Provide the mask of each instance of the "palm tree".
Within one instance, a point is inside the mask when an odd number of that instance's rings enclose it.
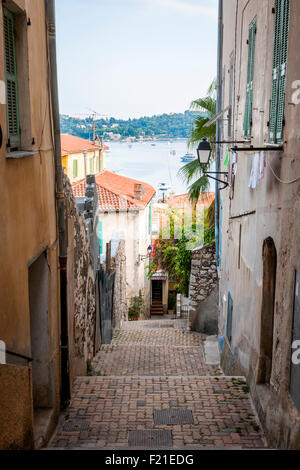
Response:
[[[209,87],[206,97],[197,99],[191,103],[190,109],[200,111],[199,116],[197,116],[192,126],[188,141],[188,146],[193,147],[204,137],[215,139],[216,133],[216,122],[207,127],[203,126],[214,117],[216,113],[216,80],[214,80]],[[209,181],[206,175],[202,174],[201,168],[197,160],[195,160],[185,165],[179,170],[179,174],[183,180],[188,184],[188,191],[191,202],[197,203],[200,192],[209,190]],[[212,154],[214,159],[214,146],[212,146]]]

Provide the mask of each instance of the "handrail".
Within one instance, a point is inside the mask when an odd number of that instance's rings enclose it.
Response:
[[[1,352],[6,352],[7,354],[27,360],[28,362],[32,362],[33,360],[33,358],[17,353],[14,352],[6,349],[7,350],[2,350],[0,349]]]

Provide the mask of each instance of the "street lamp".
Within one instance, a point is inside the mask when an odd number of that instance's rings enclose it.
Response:
[[[197,153],[199,164],[202,170],[203,174],[207,176],[207,177],[224,184],[225,186],[219,189],[224,189],[228,186],[228,182],[227,181],[223,181],[210,175],[214,174],[217,175],[221,174],[222,175],[227,175],[227,172],[217,172],[205,171],[209,164],[212,151],[212,149],[210,143],[206,137],[203,137],[199,144],[197,149]]]
[[[204,168],[209,164],[209,161],[211,156],[212,150],[209,142],[206,137],[203,137],[198,146],[197,151],[198,160],[201,167]]]
[[[150,244],[147,249],[147,255],[139,255],[139,262],[146,260],[146,259],[151,257],[152,251],[152,247]]]

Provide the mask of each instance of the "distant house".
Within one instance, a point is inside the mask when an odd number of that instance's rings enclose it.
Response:
[[[82,138],[67,134],[62,134],[61,137],[62,164],[65,173],[69,178],[71,183],[84,179],[87,175],[96,174],[105,169],[106,165],[105,156],[105,152],[108,148],[99,139],[95,141],[95,143]]]
[[[125,242],[126,270],[127,285],[126,292],[128,306],[133,298],[142,293],[144,300],[144,315],[148,317],[150,310],[150,282],[147,278],[147,267],[150,261],[146,254],[151,243],[152,229],[152,200],[155,194],[154,188],[146,183],[116,174],[106,170],[95,176],[99,199],[99,224],[100,252],[104,258],[106,251],[106,244],[112,240],[117,232]],[[73,192],[75,197],[81,197],[85,195],[86,178],[81,181],[73,184]]]

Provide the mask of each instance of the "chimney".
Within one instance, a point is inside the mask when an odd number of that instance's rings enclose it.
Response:
[[[138,200],[141,200],[142,196],[142,185],[138,183],[135,183],[134,186],[134,198]]]

